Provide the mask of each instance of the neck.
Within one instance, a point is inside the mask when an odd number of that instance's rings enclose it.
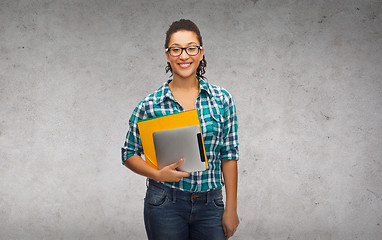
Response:
[[[199,87],[199,80],[194,76],[187,78],[179,78],[175,76],[174,76],[172,81],[170,83],[172,89],[183,90],[187,90],[198,89]]]

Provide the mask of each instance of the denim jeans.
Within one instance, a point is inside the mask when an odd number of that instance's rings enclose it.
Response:
[[[210,240],[224,240],[225,238],[222,226],[222,217],[224,210],[224,206],[222,192],[221,188],[212,190],[207,192],[186,192],[170,188],[160,183],[158,183],[150,179],[146,194],[144,208],[144,218],[147,235],[149,240],[187,240],[191,239]]]

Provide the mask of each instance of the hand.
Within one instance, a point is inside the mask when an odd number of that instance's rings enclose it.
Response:
[[[184,159],[180,159],[180,160],[172,164],[162,168],[163,169],[158,170],[156,179],[155,180],[162,182],[179,182],[183,177],[187,177],[191,175],[190,174],[189,172],[179,171],[175,169],[184,163]]]
[[[222,222],[223,228],[226,238],[227,239],[233,236],[239,223],[239,219],[236,211],[229,211],[225,210],[223,214]]]

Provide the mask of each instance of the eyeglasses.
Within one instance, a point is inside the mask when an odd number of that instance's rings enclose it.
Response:
[[[179,47],[170,47],[166,49],[166,53],[167,52],[172,56],[176,57],[181,55],[184,49],[189,56],[194,56],[196,55],[201,51],[199,50],[204,48],[200,46],[190,46],[188,47],[183,48]]]

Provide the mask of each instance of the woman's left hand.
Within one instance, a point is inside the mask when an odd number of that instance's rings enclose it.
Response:
[[[225,210],[223,214],[222,223],[223,228],[226,238],[227,239],[233,236],[239,224],[239,219],[236,211],[233,211]]]

